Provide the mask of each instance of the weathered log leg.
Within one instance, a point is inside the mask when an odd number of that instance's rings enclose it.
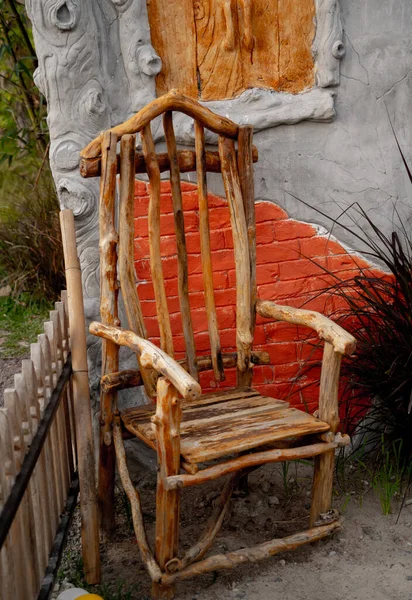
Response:
[[[156,426],[156,434],[159,466],[157,482],[156,509],[156,530],[155,553],[157,562],[164,573],[165,565],[172,559],[177,556],[178,550],[180,511],[180,490],[167,491],[165,487],[165,477],[179,473],[180,465],[180,437],[179,432],[181,412],[180,404],[176,390],[168,380],[160,378],[157,385],[157,407],[156,414],[152,419]],[[166,585],[155,582],[152,585],[152,597],[157,600],[169,600],[175,596],[175,584]]]
[[[333,347],[330,343],[325,342],[320,385],[319,410],[319,418],[324,421],[330,424],[332,433],[335,433],[339,425],[338,402],[338,389],[341,359],[341,355],[334,351]],[[310,519],[310,526],[313,527],[314,523],[319,519],[319,515],[328,511],[331,506],[334,469],[335,450],[331,450],[315,458],[311,508]]]

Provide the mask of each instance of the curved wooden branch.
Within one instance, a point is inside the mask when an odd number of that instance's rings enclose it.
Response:
[[[120,478],[124,489],[130,502],[132,513],[133,526],[142,559],[153,581],[160,581],[162,573],[153,555],[148,542],[144,526],[143,518],[139,494],[133,485],[128,472],[120,422],[120,418],[116,416],[113,428],[113,436]]]
[[[273,449],[244,455],[222,463],[203,469],[192,475],[186,475],[182,474],[171,476],[166,479],[165,485],[166,489],[172,489],[197,485],[213,480],[232,472],[269,463],[303,459],[319,455],[335,449],[341,445],[341,440],[339,439],[335,442],[325,443],[323,442],[295,448]]]
[[[211,546],[217,534],[220,530],[229,506],[232,494],[237,482],[243,472],[237,472],[228,479],[223,488],[219,498],[208,521],[206,527],[197,543],[188,549],[181,559],[174,558],[168,562],[165,566],[166,571],[170,573],[182,570],[194,562],[200,560]]]
[[[198,398],[201,394],[201,387],[178,363],[159,348],[149,341],[141,338],[132,332],[118,327],[110,327],[97,322],[91,322],[89,329],[90,333],[99,337],[110,340],[120,346],[127,346],[140,355],[140,364],[144,367],[151,367],[164,376],[171,382],[185,399],[193,399]]]
[[[345,330],[333,321],[320,313],[303,309],[279,305],[272,301],[264,300],[258,300],[256,306],[257,313],[263,317],[291,323],[304,326],[311,328],[317,332],[320,338],[332,344],[334,351],[344,355],[351,355],[355,351],[356,345],[356,339]]]
[[[196,101],[173,89],[166,94],[154,100],[146,106],[135,115],[123,123],[109,130],[119,137],[127,134],[131,134],[139,132],[154,119],[167,111],[179,111],[195,119],[207,128],[217,134],[231,138],[236,140],[238,133],[238,125],[226,118],[218,115],[206,108]],[[81,158],[95,158],[101,154],[101,145],[103,138],[102,133],[91,142],[80,153]]]
[[[166,585],[170,585],[179,580],[187,579],[202,573],[223,569],[230,569],[247,562],[257,562],[257,561],[285,551],[292,550],[304,544],[313,542],[328,536],[341,527],[340,521],[336,521],[329,524],[317,527],[280,539],[274,539],[251,548],[245,548],[225,554],[212,556],[189,566],[184,570],[169,574],[163,574],[161,582]]]

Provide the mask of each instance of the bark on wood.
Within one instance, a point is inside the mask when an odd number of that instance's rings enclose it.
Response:
[[[118,320],[117,257],[117,245],[118,239],[115,227],[116,162],[117,135],[105,131],[101,145],[102,159],[102,175],[100,183],[99,214],[100,285],[100,314],[102,322],[106,325],[115,326],[119,324]],[[108,394],[101,392],[100,403],[100,419],[101,423],[98,480],[98,498],[101,514],[101,524],[104,532],[109,535],[114,531],[115,524],[114,517],[114,488],[115,454],[112,442],[112,429],[113,412],[116,408],[117,398],[115,391]],[[118,371],[118,346],[109,340],[104,340],[102,344],[102,376],[109,373]]]
[[[266,318],[270,318],[308,327],[315,330],[318,334],[320,338],[332,344],[335,352],[345,355],[351,355],[355,350],[356,346],[356,342],[355,338],[332,320],[317,312],[293,307],[277,305],[275,302],[264,300],[258,300],[256,304],[256,309],[258,314]]]
[[[250,285],[251,335],[253,341],[256,315],[256,310],[255,306],[257,297],[256,272],[256,228],[254,194],[253,161],[253,147],[252,143],[253,135],[253,126],[239,126],[237,162],[247,227],[250,269]],[[252,367],[238,374],[238,385],[243,386],[247,386],[251,385],[253,373]],[[244,7],[245,11],[250,9],[249,4],[247,1]]]
[[[146,567],[153,581],[159,581],[162,573],[157,563],[154,558],[148,542],[144,525],[140,497],[137,491],[133,485],[128,472],[126,460],[126,456],[122,438],[120,420],[117,416],[113,428],[113,435],[119,473],[122,484],[131,505],[133,524],[134,529],[142,560]]]
[[[170,92],[154,100],[137,113],[128,120],[110,130],[115,135],[120,137],[126,134],[133,134],[141,131],[154,119],[167,111],[179,111],[198,121],[203,125],[218,135],[223,135],[233,139],[237,139],[238,133],[238,126],[228,119],[214,113],[205,107],[176,90],[171,90]],[[101,152],[101,145],[103,138],[103,134],[100,134],[82,150],[80,154],[82,158],[95,158],[99,156]]]
[[[238,565],[250,562],[256,562],[282,552],[293,550],[302,545],[314,542],[330,535],[335,531],[340,530],[340,522],[338,521],[332,523],[314,528],[280,539],[275,539],[250,548],[246,548],[225,554],[212,556],[192,565],[181,571],[175,573],[163,575],[162,580],[165,584],[172,584],[180,580],[187,579],[205,572],[209,572],[221,569],[231,569]]]
[[[187,399],[193,399],[199,397],[201,393],[200,385],[171,357],[149,341],[138,337],[137,335],[121,328],[109,327],[97,322],[92,322],[89,327],[91,334],[105,338],[120,346],[126,346],[139,353],[141,364],[146,367],[152,367],[160,374],[168,378],[178,390],[183,397]]]
[[[233,235],[236,272],[236,343],[238,356],[237,369],[238,374],[251,369],[250,356],[252,340],[251,331],[251,308],[250,304],[251,288],[248,235],[245,216],[234,145],[234,141],[219,136],[219,150],[222,166],[222,175],[230,212],[231,223]]]
[[[204,127],[195,120],[195,141],[198,191],[199,213],[200,244],[205,295],[205,300],[211,351],[212,365],[216,381],[221,381],[225,380],[222,358],[220,338],[214,296],[213,273],[211,254],[208,198],[205,163],[205,148]]]
[[[60,212],[60,219],[62,234],[68,296],[68,315],[70,326],[72,361],[73,398],[78,456],[77,466],[79,475],[81,498],[80,508],[82,523],[82,552],[85,576],[88,584],[96,584],[100,579],[99,526],[99,518],[96,494],[94,450],[88,374],[86,336],[80,265],[77,255],[73,213],[68,210]],[[117,348],[111,357],[111,364],[116,363]]]
[[[180,511],[180,491],[176,489],[171,491],[165,489],[166,478],[178,474],[180,469],[180,448],[179,429],[181,414],[181,408],[176,389],[167,379],[159,378],[157,386],[157,406],[155,418],[155,429],[159,467],[157,481],[156,504],[156,523],[155,536],[156,558],[161,570],[164,571],[166,564],[178,554]],[[153,582],[152,593],[155,598],[172,598],[174,594],[173,584],[169,587]]]
[[[341,354],[335,352],[331,343],[325,343],[321,375],[319,403],[319,418],[329,423],[332,432],[336,433],[339,423],[338,391],[341,360]],[[310,525],[314,524],[318,519],[320,514],[328,511],[331,507],[335,452],[330,452],[322,456],[315,458],[310,519]]]
[[[92,178],[101,176],[101,155],[96,158],[82,158],[80,162],[80,173],[83,178]],[[181,173],[195,171],[197,167],[196,156],[196,152],[189,150],[177,150],[177,157],[178,165]],[[221,173],[221,168],[220,158],[218,152],[210,151],[205,151],[205,170],[208,172]],[[135,160],[134,171],[136,174],[143,173],[147,173],[146,164],[142,153],[135,153]],[[170,171],[170,161],[168,153],[157,153],[160,172]],[[252,146],[252,157],[254,163],[258,161],[258,151],[256,146]],[[120,174],[120,156],[118,153],[117,158],[117,173]]]
[[[136,278],[134,266],[134,186],[135,180],[134,176],[135,148],[135,135],[126,135],[121,139],[120,172],[119,225],[118,265],[120,285],[128,322],[129,329],[141,337],[146,338],[147,334],[136,287]],[[137,360],[148,397],[154,397],[156,388],[155,373],[142,367],[137,356]]]
[[[166,488],[173,489],[183,487],[189,487],[205,483],[205,482],[217,479],[225,475],[250,467],[262,465],[268,463],[281,462],[291,460],[299,460],[323,454],[332,451],[338,447],[338,443],[332,442],[330,443],[320,443],[294,448],[279,449],[267,450],[244,455],[224,462],[217,465],[200,470],[195,475],[190,475],[180,474],[173,477],[168,477],[166,481]]]
[[[104,391],[118,390],[136,387],[143,385],[143,382],[140,371],[136,369],[129,369],[115,373],[105,375],[101,380],[101,385]],[[263,351],[251,351],[251,362],[255,365],[266,365],[270,364],[270,357],[268,353]],[[197,356],[197,361],[198,371],[207,371],[212,369],[212,359],[211,355]],[[222,353],[222,360],[224,368],[236,367],[237,361],[237,353]],[[185,358],[177,361],[186,371],[187,368]]]
[[[168,111],[163,116],[163,122],[168,154],[170,158],[170,178],[177,250],[178,272],[178,291],[183,331],[186,349],[187,369],[194,379],[198,380],[198,375],[194,335],[189,301],[188,278],[188,261],[186,244],[180,175],[178,166],[176,142],[173,126],[173,117],[172,112]]]
[[[196,544],[195,544],[186,551],[181,559],[175,558],[169,561],[165,566],[165,570],[170,573],[182,570],[191,564],[201,559],[211,547],[216,536],[220,530],[223,522],[228,510],[233,491],[240,477],[241,473],[237,473],[227,480],[215,505],[213,511],[201,536]]]
[[[173,341],[168,307],[162,268],[160,238],[160,173],[155,150],[150,124],[146,124],[141,133],[142,146],[148,172],[150,183],[150,199],[148,213],[148,225],[150,256],[150,265],[153,285],[154,289],[162,350],[163,350],[172,357],[174,356]]]

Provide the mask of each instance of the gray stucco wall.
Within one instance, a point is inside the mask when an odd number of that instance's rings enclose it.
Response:
[[[340,0],[346,53],[341,62],[341,78],[335,102],[337,116],[333,123],[318,123],[304,122],[291,126],[281,126],[256,134],[255,140],[260,152],[259,162],[256,166],[256,198],[272,200],[286,209],[291,216],[302,220],[321,224],[330,229],[332,223],[290,196],[287,191],[334,218],[356,201],[387,234],[393,229],[394,207],[398,210],[406,227],[409,228],[412,214],[412,191],[392,129],[392,125],[407,160],[412,164],[412,1],[405,0]],[[334,235],[358,250],[362,246],[344,231],[335,228]]]

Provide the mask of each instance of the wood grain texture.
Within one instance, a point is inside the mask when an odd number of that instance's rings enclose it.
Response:
[[[334,351],[343,355],[351,355],[355,351],[356,345],[356,339],[336,323],[320,313],[303,309],[279,305],[271,301],[257,299],[256,308],[257,313],[263,317],[291,323],[308,327],[316,331],[319,337],[333,345]]]
[[[253,127],[249,126],[241,126],[239,130],[238,143],[237,162],[247,228],[250,269],[250,303],[251,319],[250,328],[252,340],[254,336],[254,332],[256,316],[256,310],[255,306],[257,298],[256,269],[256,225],[254,195],[253,151]],[[238,373],[238,385],[243,386],[247,386],[251,385],[253,373],[252,368],[252,364],[250,368]],[[245,4],[245,9],[250,10],[247,1]]]
[[[90,585],[100,582],[99,518],[96,491],[94,450],[88,371],[85,320],[80,265],[77,254],[75,229],[73,213],[69,209],[60,212],[60,218],[65,265],[68,300],[67,298],[72,358],[73,404],[77,451],[77,467],[79,474],[81,501],[80,505],[82,536],[82,555],[86,580]],[[110,369],[117,364],[117,349],[112,348],[113,352],[109,365]],[[105,400],[113,398],[113,393],[103,393]]]
[[[170,162],[170,178],[175,231],[177,251],[178,273],[178,293],[182,323],[187,365],[187,370],[194,379],[198,380],[198,374],[195,342],[189,300],[188,275],[188,258],[187,254],[183,208],[180,174],[178,165],[176,141],[173,126],[173,117],[172,112],[168,111],[163,116],[163,122],[167,148]]]
[[[195,30],[195,23],[193,17],[193,0],[184,0],[177,3],[166,0],[147,0],[148,13],[150,26],[151,43],[162,60],[162,69],[156,79],[156,87],[159,95],[164,94],[174,87],[193,98],[197,97],[196,35]]]
[[[117,136],[110,132],[105,132],[101,146],[102,160],[102,174],[100,184],[99,213],[100,286],[100,314],[103,324],[110,326],[115,326],[119,324],[118,319],[117,257],[117,247],[118,237],[115,228],[116,161]],[[106,534],[111,534],[114,530],[114,488],[115,454],[112,439],[112,431],[113,411],[116,407],[117,401],[116,392],[105,393],[101,391],[100,406],[100,418],[101,422],[98,485],[98,496],[101,514],[101,525]],[[118,347],[111,340],[103,340],[102,345],[102,375],[118,371]]]
[[[238,374],[251,369],[250,355],[252,342],[251,328],[251,280],[248,235],[241,188],[234,145],[232,140],[219,136],[219,151],[222,167],[222,174],[226,197],[228,201],[233,238],[236,273],[236,328],[237,366]]]
[[[136,286],[136,276],[134,266],[134,201],[135,175],[134,171],[135,159],[135,148],[136,140],[134,135],[126,135],[121,138],[120,153],[120,182],[119,205],[119,233],[118,256],[118,266],[120,286],[128,323],[129,329],[141,337],[146,338],[147,334]],[[137,361],[148,397],[155,397],[156,383],[155,373],[141,366],[137,355]]]
[[[195,120],[195,143],[197,176],[199,211],[200,249],[201,250],[205,297],[205,301],[211,352],[212,365],[216,381],[224,381],[224,376],[220,338],[215,302],[214,293],[212,259],[211,254],[208,198],[206,174],[206,168],[204,127]]]
[[[171,489],[178,487],[189,487],[202,484],[240,470],[271,463],[282,462],[290,460],[301,460],[329,453],[338,447],[338,443],[332,442],[314,444],[292,448],[286,448],[266,450],[252,453],[241,456],[198,471],[195,475],[190,475],[180,474],[167,479],[166,486]]]
[[[101,156],[94,158],[82,158],[80,162],[80,173],[83,178],[92,178],[101,176]],[[178,166],[181,173],[195,171],[197,167],[196,154],[193,150],[177,150],[177,156]],[[221,169],[220,158],[218,152],[212,151],[205,151],[205,169],[207,172],[220,173]],[[143,154],[136,152],[134,169],[136,174],[140,174],[147,173],[146,165]],[[170,171],[170,160],[167,153],[157,153],[160,172]],[[252,146],[252,157],[254,163],[258,161],[258,151],[256,146]],[[120,153],[117,156],[117,173],[120,174]]]
[[[155,297],[162,349],[173,358],[174,354],[173,340],[163,274],[161,255],[160,232],[160,172],[151,131],[149,123],[143,129],[141,136],[143,152],[147,166],[150,183],[150,199],[148,213],[148,225],[150,256],[150,265]]]
[[[201,391],[199,383],[195,380],[170,356],[149,341],[141,338],[132,332],[116,327],[108,327],[96,322],[91,322],[89,329],[91,334],[110,340],[118,346],[126,346],[139,353],[141,364],[145,367],[152,367],[160,374],[168,378],[178,390],[184,398],[190,399],[200,397]]]
[[[161,571],[153,555],[148,542],[144,525],[140,497],[130,478],[126,461],[126,455],[123,443],[121,427],[118,416],[113,427],[113,433],[118,469],[123,488],[129,500],[132,513],[133,526],[142,560],[146,567],[153,581],[159,581],[161,577]]]
[[[155,551],[156,559],[161,570],[165,571],[165,565],[178,554],[180,511],[180,490],[166,490],[165,481],[168,476],[174,476],[180,472],[180,446],[179,429],[181,414],[181,407],[177,391],[170,382],[163,378],[159,378],[157,386],[157,402],[156,413],[154,417],[158,459],[158,470],[156,500]],[[174,594],[174,588],[173,583],[170,587],[154,582],[152,586],[152,595],[156,598],[172,598]]]
[[[179,11],[173,3],[162,0],[149,0],[149,18],[154,45],[163,62],[163,68],[157,80],[157,92],[163,94],[175,86],[189,96],[206,100],[217,100],[233,98],[249,88],[257,87],[297,93],[314,85],[315,72],[312,45],[315,34],[315,0],[286,0],[268,3],[264,0],[203,0],[193,3],[187,0],[179,5]]]
[[[233,139],[237,139],[238,133],[238,126],[232,121],[215,113],[183,94],[178,90],[173,89],[163,96],[154,100],[125,122],[111,129],[110,132],[120,137],[126,134],[133,134],[141,131],[154,119],[167,111],[180,111],[198,121],[203,125],[218,135],[223,135]],[[103,139],[103,134],[100,134],[85,147],[80,153],[81,158],[97,158],[101,153],[101,146]]]
[[[330,535],[335,531],[339,530],[341,526],[339,520],[327,525],[317,527],[279,539],[274,539],[256,546],[239,550],[222,555],[211,556],[184,569],[175,573],[163,575],[162,580],[165,583],[170,584],[180,580],[187,579],[202,573],[214,571],[218,569],[231,569],[238,565],[250,562],[256,562],[279,553],[295,549],[303,544],[310,543],[326,537]]]
[[[319,417],[323,420],[329,423],[331,432],[336,433],[339,423],[339,408],[338,403],[339,381],[341,361],[341,354],[335,352],[331,343],[325,343],[322,365],[319,401]],[[335,455],[333,451],[315,459],[310,520],[311,525],[315,523],[321,514],[327,512],[331,506]]]

